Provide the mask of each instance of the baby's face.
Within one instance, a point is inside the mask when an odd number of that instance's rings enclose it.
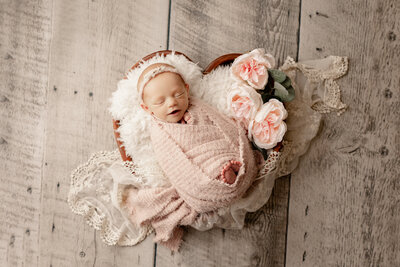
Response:
[[[170,72],[164,72],[151,79],[143,89],[143,108],[148,112],[155,115],[158,118],[164,121],[175,123],[180,121],[188,107],[189,103],[189,89],[188,85],[184,83],[182,79],[178,74]]]

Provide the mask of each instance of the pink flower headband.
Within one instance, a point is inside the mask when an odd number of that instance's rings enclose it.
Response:
[[[138,91],[140,100],[140,104],[143,104],[143,92],[144,88],[150,80],[157,76],[158,75],[165,72],[170,72],[175,73],[181,76],[182,80],[184,80],[182,76],[175,67],[167,65],[161,65],[151,70],[147,73],[144,76],[143,81],[139,84],[138,85]],[[146,69],[152,66],[151,64],[150,66],[146,68]]]

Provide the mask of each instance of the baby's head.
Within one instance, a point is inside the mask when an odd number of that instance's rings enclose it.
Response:
[[[145,111],[164,121],[174,123],[179,122],[182,118],[189,105],[189,87],[175,68],[171,65],[163,63],[157,63],[151,65],[144,70],[139,77],[137,87],[142,101],[141,106]]]

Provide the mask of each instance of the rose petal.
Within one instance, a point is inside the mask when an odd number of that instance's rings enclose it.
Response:
[[[246,54],[244,54],[235,59],[232,65],[231,70],[231,74],[233,78],[241,82],[245,82],[256,89],[264,89],[265,86],[268,80],[268,74],[267,69],[272,67],[275,65],[275,61],[273,57],[269,54],[265,54],[264,50],[259,48],[252,51]]]
[[[282,141],[287,129],[285,122],[282,120],[287,117],[287,112],[284,108],[283,104],[279,101],[275,99],[271,99],[266,103],[265,103],[257,113],[253,121],[249,125],[249,135],[250,139],[254,141],[256,145],[261,148],[268,149],[274,147],[278,142]]]
[[[233,84],[233,88],[228,94],[227,100],[228,108],[233,116],[238,119],[245,120],[247,125],[249,124],[249,121],[253,119],[256,113],[262,104],[262,99],[260,94],[259,94],[252,88],[243,84]]]

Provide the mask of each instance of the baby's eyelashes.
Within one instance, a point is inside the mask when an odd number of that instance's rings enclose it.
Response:
[[[159,98],[161,99],[156,99],[152,104],[152,105],[159,106],[165,103],[165,98]],[[174,95],[175,98],[179,98],[185,95],[185,91],[181,91],[183,92],[179,92]],[[172,98],[172,95],[171,96]]]
[[[184,92],[178,94],[174,97],[180,97],[184,95]]]
[[[161,100],[157,101],[154,103],[152,104],[155,105],[162,105],[164,102],[164,100]]]

